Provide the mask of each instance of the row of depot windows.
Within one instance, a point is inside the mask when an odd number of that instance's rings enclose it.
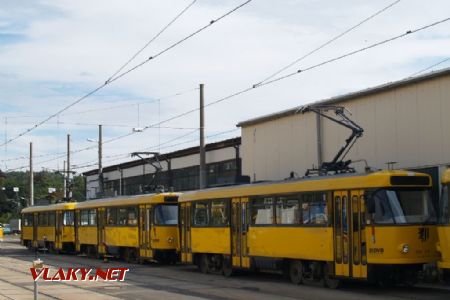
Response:
[[[326,226],[329,224],[328,220],[330,219],[327,207],[327,194],[323,192],[317,193],[309,193],[281,196],[259,197],[250,199],[248,220],[251,225],[307,225]],[[230,199],[219,200],[199,201],[193,203],[193,211],[192,226],[228,226],[230,217]]]
[[[106,210],[107,214],[107,224],[109,225],[126,226],[137,226],[138,222],[138,212],[137,207],[120,207],[118,208],[109,208]]]

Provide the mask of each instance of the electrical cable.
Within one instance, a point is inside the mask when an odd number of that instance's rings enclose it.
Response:
[[[59,110],[53,114],[17,135],[0,144],[0,147],[8,144],[27,134],[58,115],[79,103],[90,96],[102,89],[106,86],[115,81],[125,76],[131,72],[139,68],[145,64],[164,54],[179,45],[200,33],[233,13],[242,7],[246,5],[253,0],[247,0],[219,17],[211,21],[206,25],[200,28],[195,31],[169,46],[135,66],[121,73],[115,77],[109,79],[99,86],[70,104]]]
[[[433,68],[446,62],[450,60],[450,57],[449,57],[434,64],[417,72],[414,73],[407,77],[408,78],[410,78],[416,76]]]
[[[288,64],[277,71],[256,84],[258,85],[269,80],[295,64],[301,61],[315,53],[330,44],[342,37],[348,33],[362,25],[380,14],[397,4],[402,0],[397,0],[392,3],[364,19],[355,25],[347,29],[343,32],[335,36],[331,39],[297,59]]]
[[[113,78],[119,73],[128,65],[154,41],[165,31],[179,18],[198,0],[194,0],[178,14],[164,27],[154,36],[140,49],[115,72],[111,75],[107,81],[109,81]]]

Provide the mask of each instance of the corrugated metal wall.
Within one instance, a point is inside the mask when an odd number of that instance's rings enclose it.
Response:
[[[347,157],[353,160],[365,158],[371,166],[377,168],[387,168],[385,162],[396,161],[395,168],[417,168],[450,164],[450,76],[447,75],[374,94],[339,103],[353,112],[351,118],[365,129],[364,136],[359,139]],[[254,180],[275,180],[287,178],[292,170],[301,176],[313,164],[317,164],[317,143],[316,120],[314,112],[301,115],[292,115],[242,128],[242,146],[243,174],[248,175]],[[350,134],[349,130],[327,120],[322,120],[323,133],[322,140],[324,161],[330,161]],[[359,164],[357,169],[362,170],[363,165]]]

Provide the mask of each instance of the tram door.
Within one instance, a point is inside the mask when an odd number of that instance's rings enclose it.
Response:
[[[61,249],[62,247],[62,213],[64,212],[60,211],[55,211],[56,226],[55,227],[55,243],[56,249]]]
[[[352,246],[351,250],[352,262],[352,277],[357,278],[367,278],[367,259],[366,252],[365,229],[365,211],[364,190],[356,190],[351,192],[351,196],[350,200],[351,204],[351,242]]]
[[[191,220],[191,203],[185,203],[179,203],[179,210],[180,208],[179,215],[180,241],[181,261],[184,263],[192,263],[191,240],[191,234],[190,230]]]
[[[143,257],[152,257],[153,255],[151,247],[150,239],[151,221],[151,206],[149,205],[143,205],[139,207],[140,211],[140,219],[139,217],[140,222],[139,226],[140,230],[140,256]]]
[[[106,253],[105,240],[105,233],[106,217],[106,213],[105,208],[98,208],[97,214],[98,216],[98,223],[97,221],[98,227],[98,254],[102,254]]]
[[[365,215],[363,191],[356,190],[350,192],[344,191],[334,192],[334,239],[335,261],[335,275],[356,278],[367,278],[367,263],[365,237]]]
[[[79,226],[80,214],[80,210],[76,210],[75,212],[74,210],[74,220],[75,238],[75,248],[77,252],[80,252],[80,243],[78,234]]]
[[[39,221],[38,217],[38,213],[34,213],[33,216],[33,247],[37,248],[38,247],[37,236],[38,221]]]
[[[248,198],[233,198],[231,205],[231,233],[232,237],[231,239],[232,243],[231,247],[232,253],[232,266],[239,268],[250,268],[250,259],[248,256],[247,233],[248,231],[247,213],[248,209]]]

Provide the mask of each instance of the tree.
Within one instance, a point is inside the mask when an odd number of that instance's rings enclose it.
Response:
[[[0,192],[0,219],[8,220],[12,217],[17,217],[20,208],[26,207],[30,197],[29,186],[29,172],[10,172],[5,174],[6,178],[0,178],[0,186],[3,188]],[[34,197],[35,201],[39,200],[46,199],[51,203],[55,203],[64,200],[63,185],[63,178],[61,174],[47,171],[34,172]],[[85,183],[83,175],[79,175],[73,177],[73,200],[78,201],[85,201],[84,189]],[[54,188],[57,190],[53,193],[49,193],[49,188]],[[18,187],[19,191],[15,193],[13,187]]]

